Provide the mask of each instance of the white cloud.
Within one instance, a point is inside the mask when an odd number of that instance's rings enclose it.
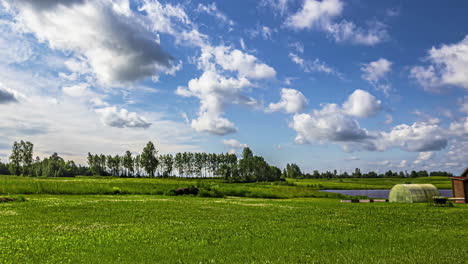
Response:
[[[288,6],[290,1],[291,3],[291,0],[262,0],[260,3],[261,6],[269,6],[275,10],[278,11],[280,15],[283,15],[287,13],[288,11]]]
[[[245,148],[249,146],[246,144],[241,143],[237,140],[233,139],[226,139],[228,140],[223,140],[223,144],[232,148]]]
[[[232,122],[227,119],[220,116],[216,114],[208,112],[201,112],[197,119],[192,120],[192,128],[199,132],[206,132],[217,135],[224,135],[236,132],[238,130]]]
[[[357,26],[352,22],[344,20],[338,23],[333,21],[342,14],[344,7],[342,0],[325,0],[321,1],[315,0],[305,0],[301,9],[296,13],[288,17],[285,23],[286,26],[296,30],[313,29],[324,31],[337,42],[349,42],[354,44],[358,44],[371,46],[380,43],[388,38],[388,34],[385,25],[378,22],[370,23],[367,30]]]
[[[466,137],[468,141],[468,117],[465,117],[457,121],[454,121],[450,124],[449,131],[450,134],[455,135],[461,137]]]
[[[368,117],[374,116],[380,111],[382,107],[381,105],[381,101],[376,99],[374,96],[367,92],[359,89],[357,89],[349,96],[347,100],[343,105],[343,111],[349,115],[363,118]]]
[[[101,117],[101,122],[106,125],[112,127],[123,128],[127,127],[128,128],[147,128],[151,126],[151,124],[145,118],[138,115],[134,112],[130,112],[124,108],[119,110],[114,106],[110,107],[106,107],[95,110]]]
[[[271,67],[263,63],[259,62],[255,56],[245,53],[237,49],[232,49],[228,47],[222,46],[216,47],[207,47],[203,50],[214,56],[216,63],[220,65],[224,70],[230,71],[234,71],[238,72],[239,76],[248,78],[257,79],[263,79],[274,78],[276,75],[276,71]]]
[[[447,86],[454,86],[463,88],[468,91],[468,76],[466,73],[468,70],[468,35],[461,41],[454,44],[443,44],[440,48],[432,47],[426,59],[431,63],[428,67],[417,66],[412,68],[410,76],[416,80],[425,90],[430,91],[435,91],[435,92],[443,90]]]
[[[138,80],[143,78],[157,76],[161,72],[171,71],[173,59],[162,48],[156,40],[156,35],[149,31],[142,23],[139,15],[130,11],[126,12],[125,6],[130,4],[122,0],[119,5],[110,3],[106,0],[92,1],[75,1],[65,2],[53,1],[40,2],[32,1],[20,2],[16,5],[18,12],[15,17],[17,21],[23,25],[25,29],[34,34],[38,40],[47,44],[50,48],[70,52],[77,56],[90,65],[96,77],[101,83],[108,84]]]
[[[293,42],[288,45],[293,48],[296,52],[300,53],[304,53],[304,45],[300,42],[296,41],[298,42]]]
[[[325,0],[321,1],[311,0],[305,0],[301,10],[288,18],[286,21],[286,26],[296,29],[302,29],[321,28],[328,25],[332,22],[333,18],[340,15],[343,10],[343,3],[339,0]]]
[[[430,152],[421,152],[419,153],[417,158],[416,159],[413,163],[415,164],[419,164],[432,158],[434,154],[435,153],[428,151]]]
[[[196,10],[198,12],[203,12],[215,17],[216,18],[221,21],[221,22],[230,26],[234,26],[234,21],[230,19],[222,12],[218,9],[215,2],[213,2],[213,3],[205,5],[200,3],[199,4]]]
[[[396,167],[401,168],[406,168],[408,164],[408,161],[407,160],[403,160],[397,165],[396,166]]]
[[[367,30],[356,26],[353,22],[345,21],[341,21],[340,23],[336,23],[330,24],[324,29],[337,42],[349,42],[355,44],[359,44],[363,45],[372,46],[380,43],[389,38],[385,25],[381,23],[375,22],[369,25]]]
[[[87,83],[80,83],[75,85],[63,87],[63,92],[68,95],[74,97],[81,97],[89,95],[90,93]]]
[[[234,124],[221,116],[226,104],[232,103],[250,105],[258,104],[255,100],[246,96],[242,95],[242,89],[252,85],[248,79],[244,78],[239,79],[235,78],[226,78],[215,72],[209,71],[205,71],[199,78],[190,80],[187,87],[179,87],[176,92],[179,95],[187,97],[193,96],[200,99],[200,107],[198,119],[192,120],[192,127],[198,131],[203,131],[215,134],[220,135],[236,132],[237,130]]]
[[[273,112],[279,111],[283,111],[287,113],[296,113],[300,112],[304,109],[308,102],[304,95],[299,91],[294,89],[289,89],[283,88],[281,91],[281,100],[277,103],[270,103],[267,110]]]
[[[297,133],[295,141],[300,144],[311,143],[317,141],[322,143],[326,141],[339,142],[360,142],[370,138],[370,136],[368,132],[360,127],[357,121],[344,114],[337,104],[327,104],[320,110],[314,110],[309,114],[295,114],[290,125]]]
[[[363,64],[361,70],[363,73],[361,77],[365,80],[372,84],[376,89],[381,90],[387,94],[391,88],[386,79],[387,75],[391,70],[392,64],[389,60],[382,58],[371,62],[367,64]]]
[[[341,73],[330,67],[325,63],[316,58],[315,60],[309,61],[311,60],[306,60],[293,53],[289,53],[289,58],[295,63],[301,67],[304,71],[309,73],[312,72],[321,72],[329,74],[333,74],[340,78],[341,78]]]
[[[442,129],[436,124],[432,124],[425,122],[417,122],[411,125],[403,124],[393,127],[390,132],[381,132],[381,138],[379,141],[379,149],[386,149],[390,147],[398,147],[406,151],[419,152],[436,151],[441,150],[447,146],[448,139],[446,138]]]

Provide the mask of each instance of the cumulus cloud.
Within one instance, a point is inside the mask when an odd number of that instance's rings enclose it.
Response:
[[[254,56],[236,49],[232,49],[231,47],[223,46],[211,47],[213,46],[205,46],[203,49],[201,64],[203,68],[212,68],[213,64],[209,61],[214,59],[215,63],[222,67],[223,70],[237,72],[240,77],[256,79],[265,79],[274,78],[276,75],[276,71],[271,67],[261,62]]]
[[[0,104],[6,104],[13,103],[17,103],[18,101],[16,97],[14,92],[9,89],[3,88],[0,87]]]
[[[404,150],[414,152],[418,152],[437,151],[441,150],[447,146],[448,140],[439,125],[425,122],[416,122],[411,125],[403,124],[394,127],[388,132],[381,132],[380,147],[382,150],[391,147],[398,147]]]
[[[378,59],[378,60],[365,64],[360,68],[363,73],[361,77],[368,82],[377,89],[382,91],[388,94],[388,93],[391,88],[387,81],[386,82],[386,77],[391,70],[392,64],[389,60],[382,58]]]
[[[167,54],[156,40],[157,36],[145,27],[138,15],[130,10],[128,2],[124,1],[113,3],[106,0],[92,1],[81,1],[75,0],[62,1],[48,0],[46,1],[21,1],[17,3],[16,20],[23,25],[25,29],[34,34],[39,41],[46,43],[51,48],[71,52],[89,64],[98,80],[103,83],[108,84],[133,81],[148,77],[157,77],[160,72],[171,72],[173,68],[173,58]]]
[[[295,141],[299,144],[305,144],[317,142],[320,143],[330,142],[339,144],[347,152],[358,150],[383,151],[392,148],[399,148],[406,151],[417,152],[439,151],[445,148],[448,142],[447,133],[440,127],[438,122],[416,122],[411,125],[401,124],[394,127],[387,132],[378,130],[374,131],[369,131],[360,127],[359,123],[352,117],[369,117],[375,115],[381,108],[381,102],[367,92],[360,90],[356,90],[348,98],[341,108],[336,104],[327,104],[323,105],[322,109],[314,110],[309,114],[295,114],[289,126],[297,132]],[[461,136],[468,135],[468,117],[467,121],[455,122],[450,126],[450,130],[453,135]]]
[[[206,132],[218,135],[223,135],[236,132],[237,128],[232,122],[222,116],[226,105],[235,104],[246,105],[252,107],[260,105],[256,100],[244,94],[244,89],[248,87],[254,87],[256,81],[275,78],[276,72],[273,68],[261,62],[254,56],[231,47],[223,46],[218,46],[202,45],[201,52],[197,62],[197,67],[203,71],[202,75],[198,78],[190,80],[187,87],[178,87],[176,94],[186,97],[196,97],[200,99],[200,108],[198,112],[198,117],[192,121],[192,127],[199,132]]]
[[[339,0],[325,0],[321,1],[311,0],[305,0],[301,10],[289,17],[286,21],[286,26],[297,29],[305,29],[318,28],[326,26],[332,23],[333,18],[340,15],[343,9],[343,3]]]
[[[381,110],[381,101],[376,99],[374,96],[367,92],[359,89],[357,89],[349,96],[347,100],[343,105],[343,111],[349,115],[364,118],[374,116]]]
[[[224,118],[217,114],[208,112],[203,112],[199,114],[197,119],[192,120],[191,124],[194,129],[199,132],[206,132],[217,135],[224,135],[236,132],[238,130],[232,122],[225,118]]]
[[[368,132],[360,127],[357,121],[344,114],[338,105],[334,104],[328,104],[319,110],[314,110],[309,114],[295,114],[290,125],[297,133],[295,141],[300,144],[311,143],[316,141],[323,142],[327,141],[338,142],[361,142],[371,137]]]
[[[101,121],[103,124],[111,127],[124,128],[148,128],[152,125],[145,118],[138,115],[134,112],[130,112],[124,108],[119,110],[114,106],[107,107],[94,110],[100,115]]]
[[[281,98],[279,102],[275,103],[270,103],[268,107],[267,111],[274,112],[279,111],[283,111],[287,113],[296,113],[300,112],[304,109],[308,102],[304,95],[298,90],[292,89],[283,88],[281,91]]]
[[[410,76],[416,80],[425,90],[435,92],[440,91],[447,86],[454,86],[463,88],[468,91],[468,75],[466,74],[468,70],[468,35],[461,41],[454,44],[444,44],[439,48],[433,47],[428,52],[428,56],[424,59],[430,63],[428,67],[416,66],[411,69]]]
[[[225,139],[227,140],[223,140],[223,144],[232,148],[245,148],[249,146],[246,144],[241,143],[237,140],[233,139]]]
[[[368,29],[364,29],[357,26],[352,22],[344,20],[340,22],[335,22],[335,19],[341,15],[345,6],[341,0],[325,0],[321,1],[315,0],[305,0],[302,7],[297,13],[293,14],[287,18],[285,25],[296,30],[313,29],[324,31],[337,42],[350,42],[355,44],[359,44],[372,46],[381,42],[389,37],[384,24],[376,22],[370,24]]]
[[[199,115],[197,119],[192,120],[192,127],[198,131],[202,131],[212,133],[218,135],[224,135],[238,131],[234,124],[221,116],[227,103],[233,103],[251,105],[255,105],[257,101],[241,94],[243,88],[251,85],[249,80],[245,78],[227,78],[215,72],[210,71],[206,71],[199,77],[189,81],[188,87],[179,87],[176,92],[179,95],[186,97],[194,96],[200,99],[200,106]]]

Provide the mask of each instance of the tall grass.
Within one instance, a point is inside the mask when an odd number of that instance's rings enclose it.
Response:
[[[315,197],[332,197],[343,198],[349,196],[333,193],[318,192],[316,188],[306,186],[286,185],[281,185],[274,183],[224,183],[218,179],[190,179],[168,178],[161,179],[129,178],[107,178],[89,177],[67,178],[39,178],[8,176],[0,176],[0,194],[51,194],[74,195],[104,195],[115,194],[117,189],[119,194],[161,195],[170,193],[174,189],[192,186],[196,186],[203,189],[208,190],[215,189],[216,195],[263,198],[276,198]],[[202,194],[208,195],[206,191]]]

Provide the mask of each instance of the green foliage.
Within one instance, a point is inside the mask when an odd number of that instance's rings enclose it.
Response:
[[[150,177],[154,177],[155,176],[155,172],[159,163],[159,161],[157,158],[157,151],[154,145],[151,141],[147,143],[147,144],[143,150],[140,161],[143,168]]]
[[[112,190],[113,194],[121,194],[121,189],[118,187],[113,187]]]

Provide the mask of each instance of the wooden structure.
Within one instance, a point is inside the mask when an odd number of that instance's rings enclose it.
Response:
[[[456,198],[455,201],[457,203],[468,203],[468,167],[462,174],[460,177],[452,177],[452,187],[453,197]]]

